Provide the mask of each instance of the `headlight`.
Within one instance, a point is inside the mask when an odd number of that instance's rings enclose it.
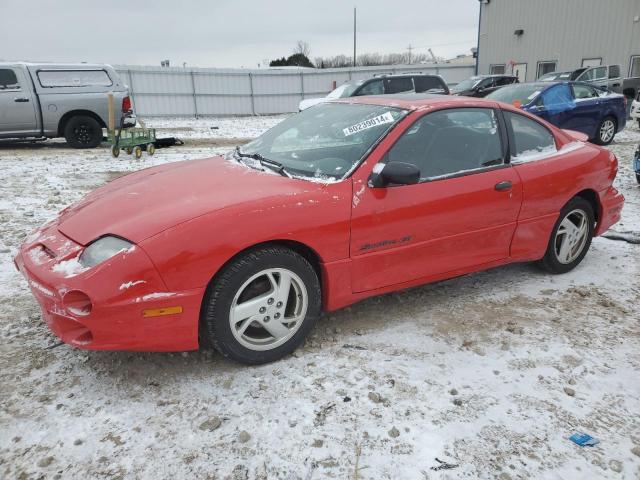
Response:
[[[79,258],[79,261],[82,266],[89,268],[101,263],[117,254],[134,246],[131,242],[114,236],[106,236],[98,239],[85,248]]]

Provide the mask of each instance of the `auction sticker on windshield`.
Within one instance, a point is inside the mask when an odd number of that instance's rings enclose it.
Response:
[[[358,132],[364,130],[375,127],[382,124],[393,123],[394,119],[390,111],[386,113],[353,125],[343,129],[344,136],[349,136]]]

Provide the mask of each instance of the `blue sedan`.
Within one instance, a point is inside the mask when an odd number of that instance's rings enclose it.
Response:
[[[604,90],[584,82],[562,81],[564,82],[543,82],[519,84],[504,87],[490,94],[485,98],[512,104],[540,117],[560,128],[578,131],[587,135],[590,140],[601,145],[607,145],[612,141],[616,133],[624,129],[626,122],[626,100],[624,96]]]

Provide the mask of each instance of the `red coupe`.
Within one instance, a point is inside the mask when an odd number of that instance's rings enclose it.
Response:
[[[231,359],[254,364],[272,361],[292,352],[300,344],[322,312],[338,309],[367,297],[515,262],[536,261],[551,273],[566,273],[582,261],[594,237],[619,220],[624,198],[612,185],[618,169],[615,155],[586,141],[584,134],[559,129],[517,108],[487,100],[445,96],[418,99],[407,96],[349,99],[318,105],[288,118],[252,142],[221,157],[168,164],[136,172],[98,188],[26,239],[15,260],[42,308],[44,320],[61,340],[78,348],[169,351],[197,349],[201,343],[211,344]]]

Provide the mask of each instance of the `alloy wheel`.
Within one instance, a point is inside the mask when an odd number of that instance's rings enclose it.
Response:
[[[556,257],[561,264],[569,264],[578,258],[586,245],[589,234],[588,216],[583,210],[575,209],[568,213],[559,225],[555,238],[555,251]]]
[[[615,133],[615,126],[614,122],[610,119],[606,119],[602,124],[600,128],[600,138],[601,142],[606,143],[610,142],[612,140]]]
[[[247,349],[261,351],[274,349],[288,341],[298,330],[304,321],[307,311],[309,299],[306,287],[299,276],[290,270],[281,268],[270,268],[257,273],[244,282],[235,295],[230,308],[229,319],[231,330],[237,341]]]

